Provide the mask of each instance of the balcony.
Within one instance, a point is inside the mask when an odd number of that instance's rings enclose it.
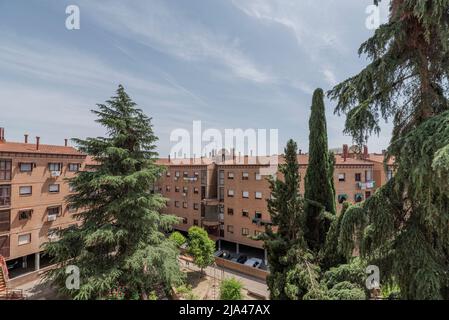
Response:
[[[11,205],[11,186],[9,185],[1,185],[0,188],[0,207],[7,207]]]
[[[268,220],[264,220],[261,218],[254,217],[252,220],[252,223],[257,225],[259,226],[263,226],[272,225],[272,222]]]
[[[366,182],[357,182],[356,184],[356,188],[359,190],[367,190],[374,189],[375,187],[375,181],[368,181]]]

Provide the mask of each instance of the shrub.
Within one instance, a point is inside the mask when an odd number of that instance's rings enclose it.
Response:
[[[243,285],[241,282],[234,278],[229,278],[231,279],[226,279],[222,281],[220,288],[220,299],[223,300],[241,300],[242,298],[242,291]]]

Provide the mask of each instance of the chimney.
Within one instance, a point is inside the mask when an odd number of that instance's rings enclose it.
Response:
[[[345,162],[348,157],[349,155],[349,149],[347,144],[344,144],[343,147],[343,157]]]
[[[369,157],[368,148],[365,144],[364,146],[363,153],[363,157],[364,159],[368,159]]]
[[[36,137],[36,150],[39,150],[40,141],[40,137]]]
[[[225,162],[225,153],[222,153],[222,162]]]
[[[299,156],[300,155],[302,155],[302,150],[300,148],[298,151]]]
[[[65,144],[64,142],[65,147],[69,146],[68,145],[68,139],[64,139]]]
[[[169,153],[168,158],[168,163],[172,162],[171,161],[171,156]]]
[[[28,134],[24,134],[24,143],[27,144],[28,143],[28,139],[29,135]]]
[[[0,128],[0,142],[5,142],[5,141],[4,130],[5,132],[4,128]]]
[[[234,162],[235,160],[235,148],[232,148],[232,158]]]

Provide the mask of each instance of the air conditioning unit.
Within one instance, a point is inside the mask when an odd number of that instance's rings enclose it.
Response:
[[[51,171],[51,176],[54,177],[59,177],[61,174],[61,172],[59,171]]]
[[[55,221],[57,219],[57,215],[53,214],[54,215],[48,215],[48,221]]]

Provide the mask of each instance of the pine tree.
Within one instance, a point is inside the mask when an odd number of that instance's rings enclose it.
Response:
[[[393,158],[396,166],[395,177],[362,205],[349,208],[342,222],[340,239],[347,242],[341,244],[349,254],[352,250],[354,237],[358,239],[362,255],[371,263],[379,266],[381,274],[381,284],[395,283],[399,286],[402,297],[408,299],[449,299],[449,141],[449,111],[448,97],[449,63],[449,0],[434,1],[426,0],[391,0],[389,21],[377,29],[374,35],[361,46],[359,53],[366,54],[371,62],[358,74],[339,84],[329,92],[330,97],[338,101],[335,112],[346,114],[346,132],[351,134],[359,145],[364,144],[370,135],[380,131],[379,120],[392,118],[394,125],[392,138],[387,151],[388,158]]]
[[[322,292],[319,282],[320,271],[318,266],[314,264],[314,257],[308,248],[303,234],[305,226],[304,200],[299,193],[299,166],[297,160],[297,144],[290,139],[285,150],[285,163],[279,166],[280,179],[273,179],[269,180],[272,197],[268,201],[268,208],[275,231],[271,226],[267,226],[265,233],[259,238],[264,241],[264,245],[267,250],[270,269],[270,274],[267,279],[267,283],[270,290],[271,299],[292,299],[319,298]]]
[[[76,299],[107,299],[112,292],[120,292],[126,299],[135,298],[145,298],[156,289],[166,289],[182,280],[182,275],[177,261],[178,251],[175,244],[166,237],[165,232],[178,222],[176,217],[159,214],[167,201],[159,194],[153,194],[150,189],[165,169],[155,164],[157,154],[154,150],[157,139],[153,132],[151,121],[136,105],[120,85],[116,95],[104,104],[98,104],[98,110],[93,110],[98,122],[107,129],[107,137],[87,138],[86,140],[74,139],[81,151],[92,156],[100,164],[95,171],[82,171],[69,181],[74,191],[67,199],[68,205],[79,210],[78,219],[82,221],[82,225],[63,230],[59,241],[47,243],[45,249],[58,265],[57,269],[51,271],[47,276],[56,283],[62,291]],[[65,283],[68,275],[65,273],[67,264],[79,267],[80,283],[80,290],[66,288]]]
[[[335,215],[336,211],[335,204],[335,194],[333,182],[333,157],[329,156],[325,108],[323,98],[323,89],[318,89],[314,92],[309,123],[309,158],[308,165],[305,177],[305,191],[307,223],[307,231],[306,238],[309,246],[312,250],[317,251],[323,246],[329,225],[329,221],[325,217],[324,211]]]

